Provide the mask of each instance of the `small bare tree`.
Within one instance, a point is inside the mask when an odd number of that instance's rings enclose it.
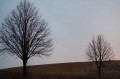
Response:
[[[29,59],[34,56],[36,55],[39,56],[43,55],[44,56],[48,56],[49,54],[47,52],[51,51],[52,47],[51,39],[48,37],[50,32],[46,22],[42,17],[38,15],[38,12],[34,6],[29,2],[25,0],[22,2],[20,2],[20,3],[15,10],[13,10],[11,14],[6,18],[5,19],[0,30],[0,52],[2,55],[6,54],[11,55],[15,55],[20,58],[23,62],[23,75],[26,76],[26,64],[28,60]]]
[[[101,76],[101,70],[103,66],[104,61],[111,59],[113,57],[113,53],[110,45],[106,40],[105,41],[103,35],[98,35],[96,40],[94,37],[89,44],[88,47],[88,48],[86,52],[86,54],[89,58],[89,59],[93,61],[97,67],[98,68],[99,76]]]

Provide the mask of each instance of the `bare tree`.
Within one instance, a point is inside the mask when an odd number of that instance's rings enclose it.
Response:
[[[38,15],[38,12],[34,6],[29,2],[25,0],[22,2],[20,2],[20,3],[15,10],[13,10],[9,16],[5,18],[4,23],[3,21],[2,26],[0,30],[0,54],[4,55],[7,54],[11,55],[15,55],[20,58],[23,62],[23,75],[26,76],[26,64],[28,60],[29,59],[34,56],[36,55],[39,56],[47,56],[50,54],[46,53],[52,50],[52,40],[48,37],[50,33],[49,28],[46,22],[42,17]]]
[[[99,76],[101,76],[101,70],[103,66],[104,62],[105,61],[106,61],[112,58],[113,57],[113,53],[110,45],[106,40],[105,41],[103,35],[98,35],[96,40],[94,37],[89,44],[88,47],[88,48],[86,52],[86,54],[89,58],[89,59],[93,61],[97,67],[98,68]]]

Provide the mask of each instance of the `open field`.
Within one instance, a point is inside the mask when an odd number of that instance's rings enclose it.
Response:
[[[22,77],[22,68],[20,67],[14,68],[4,69],[0,70],[0,79],[98,79],[98,75],[96,65],[95,67],[94,63],[88,62],[77,62],[75,63],[69,63],[53,64],[45,65],[29,66],[28,69],[28,73],[26,77]],[[103,69],[102,78],[100,79],[120,79],[120,61],[109,61],[111,62],[106,62],[106,64]]]

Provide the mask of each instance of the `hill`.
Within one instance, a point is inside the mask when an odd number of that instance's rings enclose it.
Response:
[[[5,69],[1,69],[0,72],[0,79],[98,79],[98,75],[96,65],[95,67],[94,63],[90,62],[76,62],[72,63],[66,63],[54,64],[42,65],[28,66],[28,73],[26,77],[22,77],[22,67],[11,68]],[[108,61],[104,66],[102,74],[102,79],[119,79],[120,77],[120,61]]]

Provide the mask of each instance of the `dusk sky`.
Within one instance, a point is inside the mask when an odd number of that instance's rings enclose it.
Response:
[[[43,15],[41,16],[47,21],[50,28],[51,34],[52,39],[53,37],[53,44],[54,50],[51,52],[48,53],[53,54],[49,57],[43,57],[41,58],[36,56],[28,60],[28,65],[36,65],[45,64],[58,63],[71,62],[75,62],[88,61],[88,59],[85,53],[85,51],[87,48],[88,44],[91,40],[94,35],[95,37],[100,34],[103,34],[106,40],[110,43],[112,48],[113,48],[114,55],[115,55],[113,59],[116,60],[120,60],[120,0],[27,0],[30,1],[35,6],[36,6],[39,12],[39,15]],[[19,3],[19,2],[23,0],[0,0],[0,23],[2,23],[5,17],[9,15],[13,9],[16,9],[16,7]],[[15,56],[1,56],[0,59],[0,69],[5,68],[20,66],[22,66],[22,61],[18,58]]]

